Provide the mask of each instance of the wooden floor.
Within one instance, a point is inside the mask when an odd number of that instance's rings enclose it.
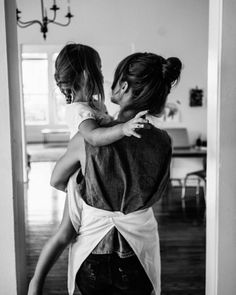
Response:
[[[187,188],[186,202],[181,204],[180,191],[179,187],[170,187],[167,196],[154,206],[154,210],[159,226],[162,267],[162,295],[201,295],[205,294],[205,210],[204,199],[201,192],[200,198],[196,200],[194,187]],[[59,225],[62,213],[65,198],[64,194],[57,191],[50,187],[49,183],[50,175],[54,163],[46,162],[42,163],[32,163],[31,171],[29,173],[29,180],[28,193],[26,197],[27,264],[28,270],[28,279],[30,279],[33,273],[40,251],[47,240],[53,233]],[[67,269],[67,251],[65,251],[51,271],[47,279],[43,295],[67,295],[66,283]]]

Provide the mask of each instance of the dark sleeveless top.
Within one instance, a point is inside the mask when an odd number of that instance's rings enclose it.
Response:
[[[98,147],[95,147],[85,142],[86,156],[86,161],[85,176],[80,185],[82,197],[87,204],[94,207],[110,211],[120,211],[126,214],[142,209],[150,207],[161,198],[167,186],[169,179],[169,172],[172,148],[170,138],[166,131],[153,127],[150,129],[144,129],[140,131],[141,139],[134,137],[125,137],[118,141],[110,145]],[[121,257],[127,257],[133,255],[132,249],[125,240],[114,227],[96,247],[92,253],[101,254],[106,254],[116,252]]]

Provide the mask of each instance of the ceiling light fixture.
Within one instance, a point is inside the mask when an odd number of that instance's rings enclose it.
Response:
[[[44,40],[46,40],[46,35],[48,31],[48,25],[51,23],[61,26],[65,26],[64,27],[69,25],[73,16],[71,13],[70,6],[70,0],[66,1],[68,2],[68,8],[67,13],[65,16],[67,19],[67,23],[64,24],[56,21],[57,13],[57,12],[60,8],[56,5],[56,0],[53,0],[53,4],[50,10],[53,11],[53,17],[50,19],[47,14],[47,10],[44,5],[44,1],[42,0],[41,1],[41,8],[42,20],[21,21],[21,15],[20,17],[21,12],[17,7],[16,11],[16,15],[17,21],[18,26],[22,28],[26,28],[34,24],[39,24],[40,26],[40,31],[42,32]]]

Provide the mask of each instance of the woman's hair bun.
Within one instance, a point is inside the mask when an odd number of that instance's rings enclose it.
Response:
[[[163,78],[169,82],[169,83],[174,84],[177,82],[180,76],[181,71],[182,67],[182,63],[181,62],[178,58],[174,57],[169,57],[171,58],[167,58],[164,63],[163,61],[162,70]]]

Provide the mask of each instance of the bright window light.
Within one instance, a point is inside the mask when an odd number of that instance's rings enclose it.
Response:
[[[24,54],[22,61],[22,69],[23,91],[24,102],[25,114],[25,120],[27,125],[36,125],[47,124],[49,119],[48,104],[49,91],[48,86],[48,61],[45,57],[45,54]]]

